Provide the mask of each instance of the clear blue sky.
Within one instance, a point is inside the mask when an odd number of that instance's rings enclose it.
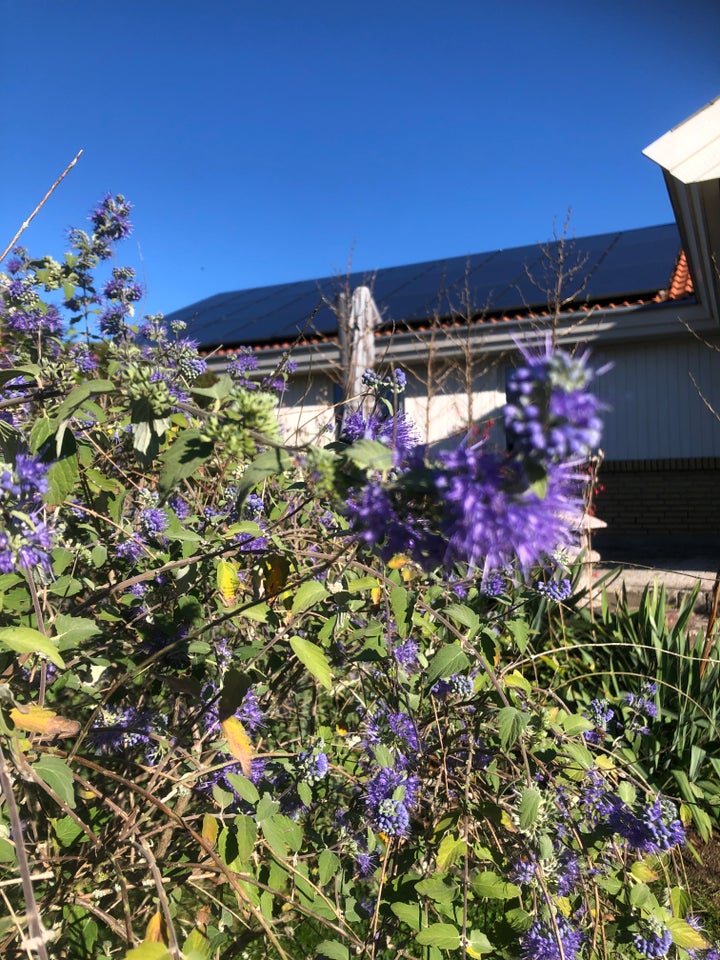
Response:
[[[349,260],[361,270],[546,241],[572,208],[571,232],[577,236],[668,222],[673,216],[659,168],[640,153],[645,146],[720,94],[720,4],[715,0],[575,0],[368,0],[364,2],[204,0],[0,0],[2,101],[0,169],[4,245],[80,147],[85,153],[21,241],[35,254],[63,252],[67,228],[82,224],[104,192],[123,193],[134,203],[134,235],[122,245],[122,262],[137,266],[148,289],[142,312],[167,312],[218,292],[344,272]]]

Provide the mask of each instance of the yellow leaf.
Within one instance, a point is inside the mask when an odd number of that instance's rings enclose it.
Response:
[[[214,845],[219,831],[218,821],[213,815],[205,814],[203,818],[202,833],[202,837],[210,843]]]
[[[595,765],[600,769],[611,770],[615,770],[615,765],[610,757],[603,754],[598,754],[595,758]]]
[[[217,569],[217,587],[222,601],[225,606],[232,606],[235,604],[240,584],[239,578],[236,565],[230,561],[220,559]]]
[[[167,929],[165,921],[161,913],[158,910],[151,918],[146,928],[144,942],[162,943],[167,945]]]
[[[290,567],[289,561],[285,556],[274,555],[266,558],[264,562],[266,572],[265,579],[265,590],[266,596],[272,597],[281,593],[287,583]]]
[[[252,744],[241,722],[235,716],[231,716],[221,722],[221,726],[225,735],[230,753],[240,762],[244,776],[250,777],[251,771],[251,762],[253,754]]]
[[[400,569],[410,563],[410,558],[401,554],[397,554],[392,557],[388,563],[388,567],[393,570]]]
[[[10,716],[16,728],[26,732],[37,733],[49,738],[74,736],[80,729],[80,722],[66,719],[59,716],[53,711],[35,704],[30,704],[22,709],[15,707],[11,709]]]
[[[371,601],[374,605],[378,605],[382,602],[383,593],[382,588],[378,586],[379,587],[372,588],[371,593]]]

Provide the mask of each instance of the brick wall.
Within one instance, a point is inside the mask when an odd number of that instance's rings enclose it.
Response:
[[[688,458],[682,459],[611,461],[602,463],[599,475],[599,482],[603,488],[598,494],[595,513],[608,524],[608,532],[619,534],[661,534],[675,536],[699,536],[708,537],[720,534],[720,458]]]

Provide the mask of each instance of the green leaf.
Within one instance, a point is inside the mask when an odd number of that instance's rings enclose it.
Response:
[[[520,888],[516,885],[508,882],[492,871],[481,871],[474,879],[472,883],[473,889],[477,895],[484,898],[505,900],[510,899],[514,899],[520,895]]]
[[[439,678],[445,679],[463,670],[470,664],[459,643],[452,643],[441,648],[432,658],[429,664],[426,677],[428,685],[432,685]]]
[[[226,772],[225,777],[242,799],[254,806],[259,802],[260,797],[256,787],[250,780],[238,774]]]
[[[532,925],[534,918],[533,914],[521,908],[516,908],[506,911],[505,918],[515,932],[519,933],[523,933],[528,931]]]
[[[238,501],[242,502],[250,492],[267,478],[282,474],[292,466],[292,461],[287,451],[282,448],[271,448],[260,455],[247,466],[237,486],[238,490]]]
[[[466,947],[466,953],[472,957],[479,957],[483,954],[493,952],[495,949],[484,933],[474,929],[470,931],[469,942]]]
[[[69,815],[50,822],[52,822],[57,839],[63,847],[70,847],[78,837],[84,833],[81,828]]]
[[[238,857],[245,862],[249,860],[254,849],[257,838],[257,825],[254,819],[250,816],[242,814],[235,817],[234,823],[237,832],[236,836],[238,851]]]
[[[340,868],[340,861],[336,854],[328,849],[321,851],[318,860],[318,864],[320,885],[323,886],[332,878],[337,874]]]
[[[287,857],[289,848],[296,852],[302,841],[302,829],[298,824],[281,814],[274,814],[262,822],[261,826],[265,839],[274,852],[282,859]]]
[[[651,882],[657,880],[659,875],[656,870],[654,870],[646,860],[640,860],[634,862],[631,867],[631,873],[634,878],[642,883]]]
[[[399,638],[403,639],[407,637],[409,632],[411,611],[410,604],[410,595],[407,589],[400,586],[394,586],[390,592],[390,604]]]
[[[700,932],[696,930],[685,920],[678,918],[671,918],[667,920],[667,926],[671,933],[673,942],[676,946],[690,950],[700,950],[708,948],[709,944],[707,940]]]
[[[560,721],[563,730],[570,736],[575,736],[593,728],[593,723],[587,718],[578,714],[565,714]]]
[[[638,883],[631,887],[629,894],[629,901],[631,906],[638,908],[647,903],[651,896],[650,888],[645,883]]]
[[[61,800],[71,809],[75,808],[74,782],[71,771],[65,761],[58,757],[48,754],[43,754],[33,765],[33,769],[41,779],[51,787]]]
[[[326,940],[315,946],[315,952],[332,960],[349,960],[349,952],[348,947],[337,941],[330,941]]]
[[[234,387],[234,381],[230,375],[223,373],[216,377],[215,382],[209,387],[194,386],[190,388],[191,394],[195,397],[207,398],[215,400],[222,400],[229,396]]]
[[[437,875],[419,881],[415,884],[415,888],[418,893],[429,898],[438,903],[449,903],[454,899],[457,889],[453,883],[449,883],[444,880],[442,876]]]
[[[309,580],[302,583],[297,590],[294,597],[291,610],[292,614],[297,614],[306,611],[322,600],[328,595],[328,591],[322,583],[316,580]]]
[[[163,943],[149,941],[141,943],[137,948],[132,949],[125,954],[124,960],[172,960],[172,959],[167,947]]]
[[[467,848],[467,844],[465,840],[455,837],[451,834],[446,834],[441,840],[436,858],[437,867],[440,871],[444,871],[449,867],[453,865],[463,857]]]
[[[114,385],[111,381],[98,379],[86,381],[76,386],[69,394],[55,413],[55,417],[58,422],[68,419],[72,413],[90,397],[96,394],[107,393],[111,392],[115,389]]]
[[[506,627],[511,634],[520,652],[524,653],[527,647],[531,631],[530,625],[524,619],[515,619],[507,622]]]
[[[583,770],[589,770],[593,768],[594,764],[594,759],[592,753],[582,744],[574,742],[570,742],[564,745],[563,750],[564,754],[577,763]]]
[[[327,689],[331,689],[332,685],[333,675],[330,665],[323,651],[317,646],[304,638],[296,636],[290,638],[290,646],[297,657],[314,677]]]
[[[673,916],[681,918],[685,918],[691,909],[692,903],[692,898],[688,892],[679,886],[674,886],[670,892],[670,897]]]
[[[196,928],[189,935],[182,946],[183,960],[210,960],[213,951],[210,943],[200,930]]]
[[[529,681],[517,670],[513,670],[512,672],[504,676],[503,677],[503,682],[507,687],[520,689],[527,694],[532,693],[532,687]]]
[[[429,946],[434,946],[443,949],[457,949],[460,944],[460,935],[458,930],[454,926],[444,923],[436,923],[431,925],[417,934],[416,939],[419,944]]]
[[[507,706],[500,709],[498,713],[498,729],[502,748],[507,749],[516,742],[527,725],[529,721],[529,715],[526,714],[511,706]]]
[[[384,472],[391,470],[393,466],[393,452],[383,444],[378,441],[366,439],[362,439],[355,442],[344,451],[344,457],[361,469]]]
[[[480,626],[480,620],[477,614],[467,606],[455,603],[451,603],[442,611],[445,615],[455,622],[467,628],[469,632],[468,639],[471,639],[477,632]]]
[[[93,620],[62,614],[56,616],[55,625],[59,649],[63,651],[75,648],[90,637],[101,634],[102,630]]]
[[[391,910],[398,918],[402,922],[408,925],[412,930],[416,931],[420,930],[422,924],[423,916],[421,905],[417,902],[411,903],[391,903]]]
[[[0,644],[5,646],[17,653],[22,654],[26,653],[39,654],[46,657],[59,668],[64,668],[65,664],[56,647],[54,641],[48,638],[35,629],[22,626],[0,628]]]
[[[205,463],[212,454],[214,447],[212,441],[203,439],[199,430],[190,428],[183,431],[177,439],[159,458],[160,466],[160,471],[158,479],[158,491],[163,499],[176,490],[181,481],[191,476],[201,466]]]
[[[536,821],[541,799],[540,793],[535,786],[523,790],[518,810],[519,818],[519,826],[521,830],[527,831]]]

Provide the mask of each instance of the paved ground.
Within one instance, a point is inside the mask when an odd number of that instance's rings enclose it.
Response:
[[[700,589],[695,608],[698,613],[707,613],[710,608],[714,583],[720,567],[720,538],[622,537],[609,535],[605,530],[595,536],[594,547],[602,557],[596,567],[595,578],[612,570],[621,569],[618,579],[608,588],[609,592],[621,589],[619,584],[624,583],[631,603],[637,601],[646,586],[656,581],[664,585],[669,606],[677,606],[699,581]]]

